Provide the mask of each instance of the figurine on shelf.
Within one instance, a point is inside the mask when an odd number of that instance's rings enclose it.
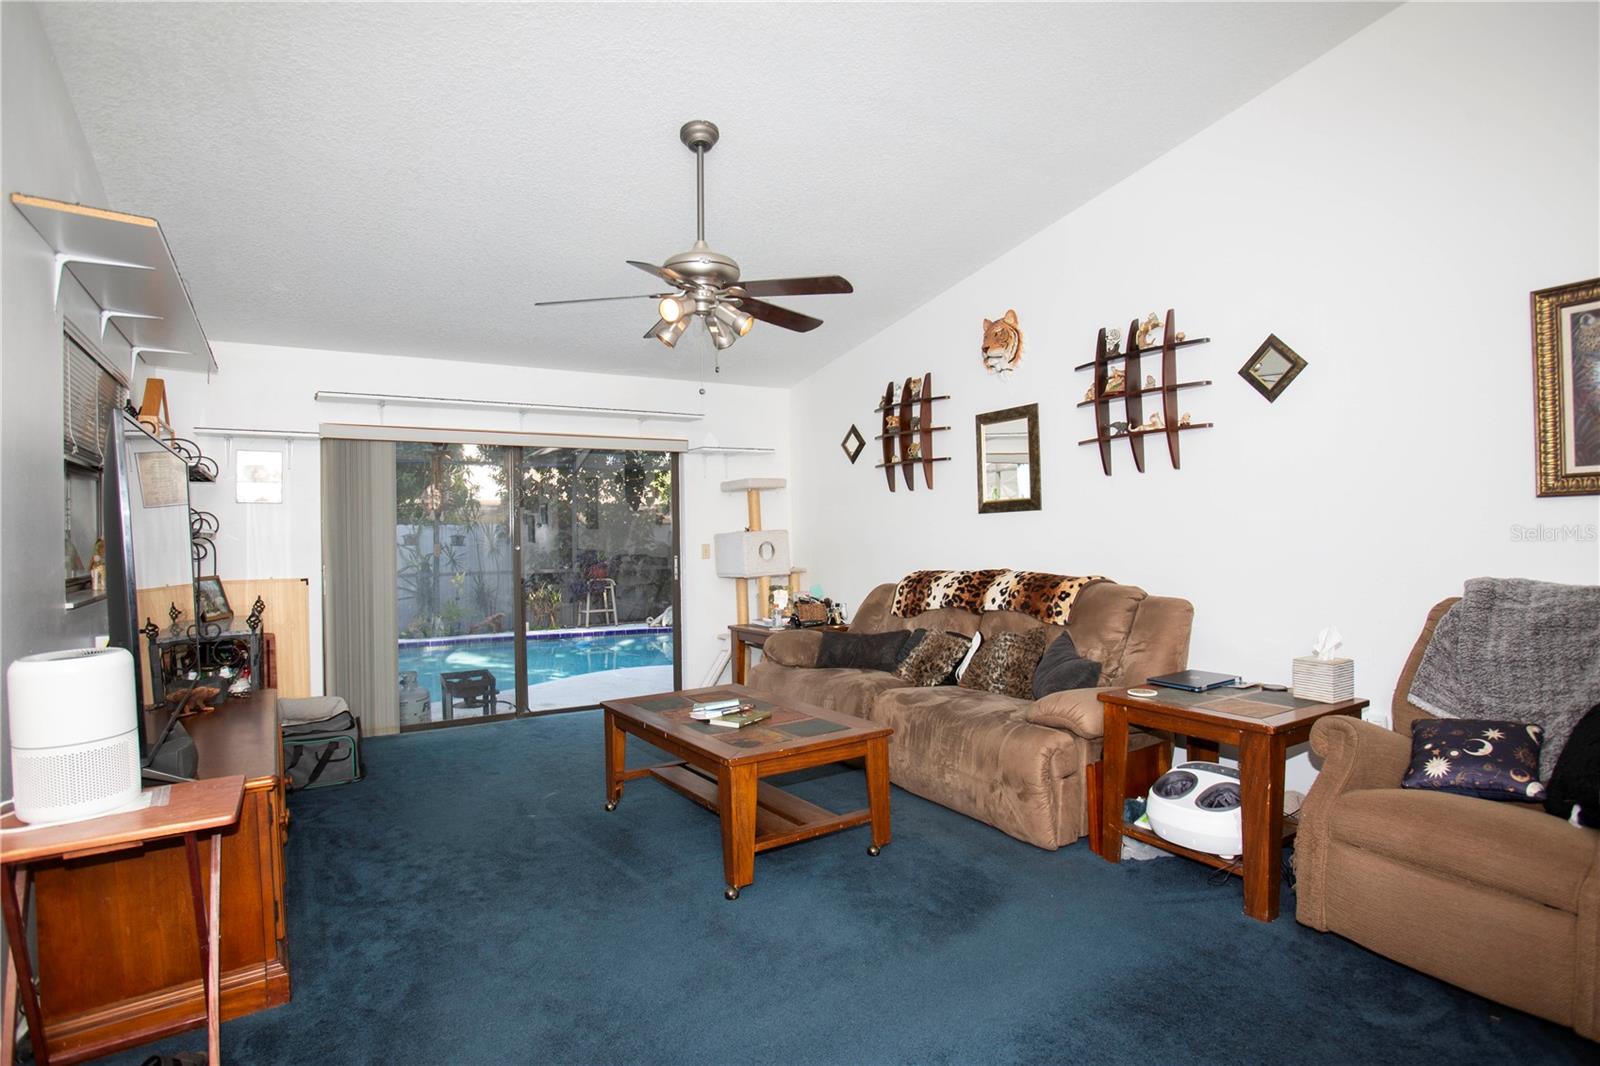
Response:
[[[1106,350],[1109,352],[1115,351],[1119,348],[1122,337],[1120,329],[1113,327],[1104,329],[1106,340]]]
[[[95,592],[102,592],[106,590],[106,562],[104,538],[95,540],[93,553],[89,566],[91,582],[91,590]]]
[[[900,427],[900,420],[898,415],[886,415],[884,421],[884,429],[885,433],[891,433],[898,432]]]
[[[1015,310],[1008,309],[1002,317],[996,320],[983,319],[982,362],[987,372],[1003,375],[1013,371],[1019,363],[1023,348],[1023,337]]]
[[[1094,385],[1091,383],[1084,395],[1083,402],[1087,403],[1095,399],[1095,392]]]
[[[922,379],[917,377],[908,377],[906,380],[906,386],[909,397],[912,401],[920,400],[922,388]]]
[[[1111,370],[1107,377],[1104,395],[1120,394],[1126,388],[1126,378],[1125,371],[1119,367]]]
[[[1146,374],[1144,381],[1144,387],[1148,389],[1157,387],[1155,376]]]
[[[1174,342],[1183,342],[1186,338],[1186,334],[1182,331],[1175,331]]]
[[[1143,348],[1148,347],[1153,341],[1153,334],[1162,327],[1157,313],[1152,310],[1140,324],[1137,330],[1135,342],[1138,347]]]
[[[1130,432],[1129,422],[1123,421],[1114,421],[1109,424],[1110,436],[1119,436],[1124,435]]]
[[[1188,412],[1184,412],[1179,419],[1179,426],[1189,426],[1191,423],[1191,414]]]
[[[1160,412],[1152,412],[1149,418],[1144,424],[1142,428],[1148,431],[1163,429],[1164,425]]]
[[[921,458],[921,452],[920,443],[916,441],[910,441],[906,450],[906,458],[910,460],[916,460]]]

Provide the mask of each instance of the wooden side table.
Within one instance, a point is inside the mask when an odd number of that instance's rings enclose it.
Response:
[[[1123,820],[1130,725],[1186,736],[1188,761],[1214,761],[1221,743],[1238,747],[1242,809],[1244,913],[1260,921],[1273,921],[1278,914],[1280,881],[1279,859],[1283,843],[1297,831],[1297,821],[1283,815],[1284,767],[1288,747],[1307,741],[1314,721],[1332,715],[1358,716],[1369,702],[1361,698],[1326,704],[1297,698],[1286,692],[1264,692],[1255,687],[1218,689],[1200,694],[1158,687],[1155,698],[1138,698],[1121,688],[1098,695],[1104,706],[1103,779],[1100,841],[1096,853],[1112,863],[1120,862],[1122,837],[1127,836],[1219,869],[1234,869],[1234,861],[1184,847]]]
[[[748,671],[748,649],[752,647],[761,648],[773,633],[791,631],[789,627],[776,627],[744,623],[729,625],[731,653],[732,683],[745,685]],[[848,625],[807,626],[806,629],[833,631],[848,631]]]
[[[32,863],[70,860],[137,848],[164,839],[182,836],[187,860],[207,1020],[208,1064],[220,1064],[220,900],[222,831],[239,822],[245,779],[241,774],[164,786],[161,804],[54,827],[26,829],[11,814],[4,817],[0,842],[0,898],[14,979],[8,971],[4,1005],[3,1047],[14,1045],[15,993],[20,991],[36,1064],[44,1066],[50,1061],[40,1003],[28,950],[21,899],[26,897],[27,871]],[[204,833],[210,836],[210,904],[206,904],[197,838]]]

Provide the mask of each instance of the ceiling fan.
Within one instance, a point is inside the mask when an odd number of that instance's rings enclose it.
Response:
[[[643,295],[538,302],[535,307],[634,299],[657,299],[658,322],[644,334],[673,348],[695,317],[702,319],[717,351],[724,350],[750,331],[756,319],[795,332],[807,332],[821,325],[822,320],[764,301],[761,297],[853,293],[853,286],[843,277],[829,276],[740,281],[740,269],[735,259],[709,248],[704,239],[704,156],[719,140],[718,126],[706,120],[694,120],[680,128],[680,139],[697,157],[697,225],[694,246],[667,259],[659,266],[639,261],[626,262],[674,286],[676,291]]]

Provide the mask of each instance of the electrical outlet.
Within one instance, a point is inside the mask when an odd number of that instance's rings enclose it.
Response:
[[[706,560],[711,558],[711,548],[710,544],[704,543],[700,547],[700,555],[701,559]]]

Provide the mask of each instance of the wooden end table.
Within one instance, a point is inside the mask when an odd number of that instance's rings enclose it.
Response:
[[[3,861],[0,865],[0,897],[10,956],[4,999],[3,1047],[12,1048],[16,993],[20,991],[36,1064],[43,1066],[50,1061],[38,993],[34,984],[21,901],[26,896],[27,870],[32,863],[70,860],[135,848],[167,838],[182,836],[186,852],[207,1023],[208,1064],[220,1065],[220,899],[222,832],[239,821],[245,781],[242,774],[163,786],[151,806],[63,825],[28,829],[8,813],[3,820]],[[200,834],[210,835],[209,909],[205,899],[198,845]]]
[[[1237,870],[1235,861],[1184,847],[1123,820],[1130,725],[1185,736],[1188,761],[1215,761],[1221,743],[1238,748],[1242,809],[1244,913],[1260,921],[1273,921],[1279,913],[1280,857],[1283,843],[1294,835],[1298,821],[1283,814],[1284,772],[1287,748],[1307,740],[1314,722],[1330,715],[1358,716],[1369,703],[1364,698],[1321,704],[1253,686],[1196,693],[1156,687],[1157,697],[1131,697],[1125,688],[1099,694],[1104,707],[1103,772],[1101,831],[1097,853],[1109,862],[1119,863],[1124,835],[1219,869]],[[1171,741],[1165,743],[1170,758]]]
[[[890,840],[888,745],[891,728],[811,705],[769,700],[751,690],[738,685],[604,701],[606,811],[616,810],[626,781],[650,776],[720,816],[727,900],[737,899],[742,888],[752,883],[755,853],[870,823],[872,841],[867,852],[875,857]],[[760,780],[764,777],[857,758],[865,760],[869,808],[838,815]],[[772,712],[770,719],[738,729],[715,727],[688,717],[693,702],[737,697]],[[681,761],[627,769],[624,749],[629,733],[673,755]]]
[[[748,667],[748,648],[762,648],[769,637],[776,633],[802,630],[786,626],[770,626],[747,623],[729,625],[733,684],[741,685],[746,682]],[[848,625],[805,626],[805,630],[831,631],[848,631]]]

